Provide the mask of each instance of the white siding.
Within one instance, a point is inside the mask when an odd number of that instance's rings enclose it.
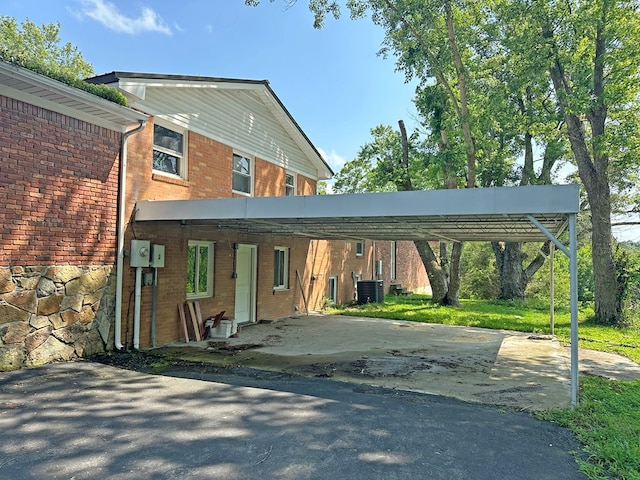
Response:
[[[282,112],[272,111],[268,102],[261,101],[266,93],[259,90],[183,88],[177,87],[147,87],[144,100],[134,106],[148,113],[181,125],[192,131],[221,142],[232,147],[313,179],[323,178],[325,171],[320,171],[311,159],[316,153],[296,130],[292,136],[290,122]],[[278,119],[283,118],[284,126]]]

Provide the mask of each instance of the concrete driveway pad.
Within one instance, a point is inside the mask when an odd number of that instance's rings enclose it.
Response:
[[[181,343],[157,351],[216,363],[315,376],[458,398],[465,401],[499,405],[525,410],[534,410],[570,406],[570,360],[566,349],[552,337],[515,332],[381,319],[327,315],[310,315],[254,325],[242,328],[237,338],[187,344]]]

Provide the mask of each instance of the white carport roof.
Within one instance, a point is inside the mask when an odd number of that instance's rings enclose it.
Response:
[[[186,225],[209,225],[221,230],[238,230],[249,233],[307,237],[316,239],[431,240],[458,241],[545,241],[549,238],[534,222],[538,223],[556,237],[567,227],[568,215],[577,213],[579,208],[579,189],[577,185],[536,186],[445,190],[281,197],[257,197],[214,199],[142,201],[137,203],[136,221],[179,221]]]

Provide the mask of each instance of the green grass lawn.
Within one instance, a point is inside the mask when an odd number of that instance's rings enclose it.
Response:
[[[579,455],[577,460],[582,471],[591,479],[640,479],[640,380],[631,382],[613,381],[582,375],[580,385],[580,400],[578,408],[547,411],[538,415],[544,420],[556,422],[571,429],[584,447],[584,455]],[[421,322],[540,333],[550,333],[549,306],[541,304],[471,300],[461,300],[461,308],[441,307],[431,304],[428,296],[413,295],[409,296],[386,296],[384,304],[376,303],[354,306],[337,306],[329,311],[334,314],[406,320]],[[621,354],[640,364],[640,328],[636,326],[625,328],[598,326],[587,320],[593,316],[593,310],[584,309],[579,312],[579,347]],[[561,307],[555,311],[555,333],[558,339],[568,344],[570,340],[570,311]]]
[[[430,297],[423,295],[400,296],[390,295],[385,297],[385,302],[353,306],[337,306],[331,309],[331,313],[345,315],[353,315],[431,323],[542,333],[550,333],[550,323],[549,306],[538,303],[506,302],[479,300],[461,300],[461,308],[442,307],[431,304]],[[579,329],[580,347],[621,354],[640,364],[640,329],[636,326],[627,328],[607,327],[595,325],[588,320],[593,314],[592,309],[584,309],[579,312]],[[568,344],[570,343],[570,311],[566,308],[558,308],[555,312],[555,333],[558,339]]]

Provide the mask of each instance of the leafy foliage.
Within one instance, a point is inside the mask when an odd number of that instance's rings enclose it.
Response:
[[[86,83],[82,79],[94,74],[92,65],[86,62],[76,47],[68,42],[62,45],[60,37],[60,23],[45,24],[39,26],[27,19],[19,26],[13,17],[0,16],[0,59],[7,62],[26,68],[40,74],[121,105],[127,105],[126,97],[114,88],[103,85],[97,85]]]

